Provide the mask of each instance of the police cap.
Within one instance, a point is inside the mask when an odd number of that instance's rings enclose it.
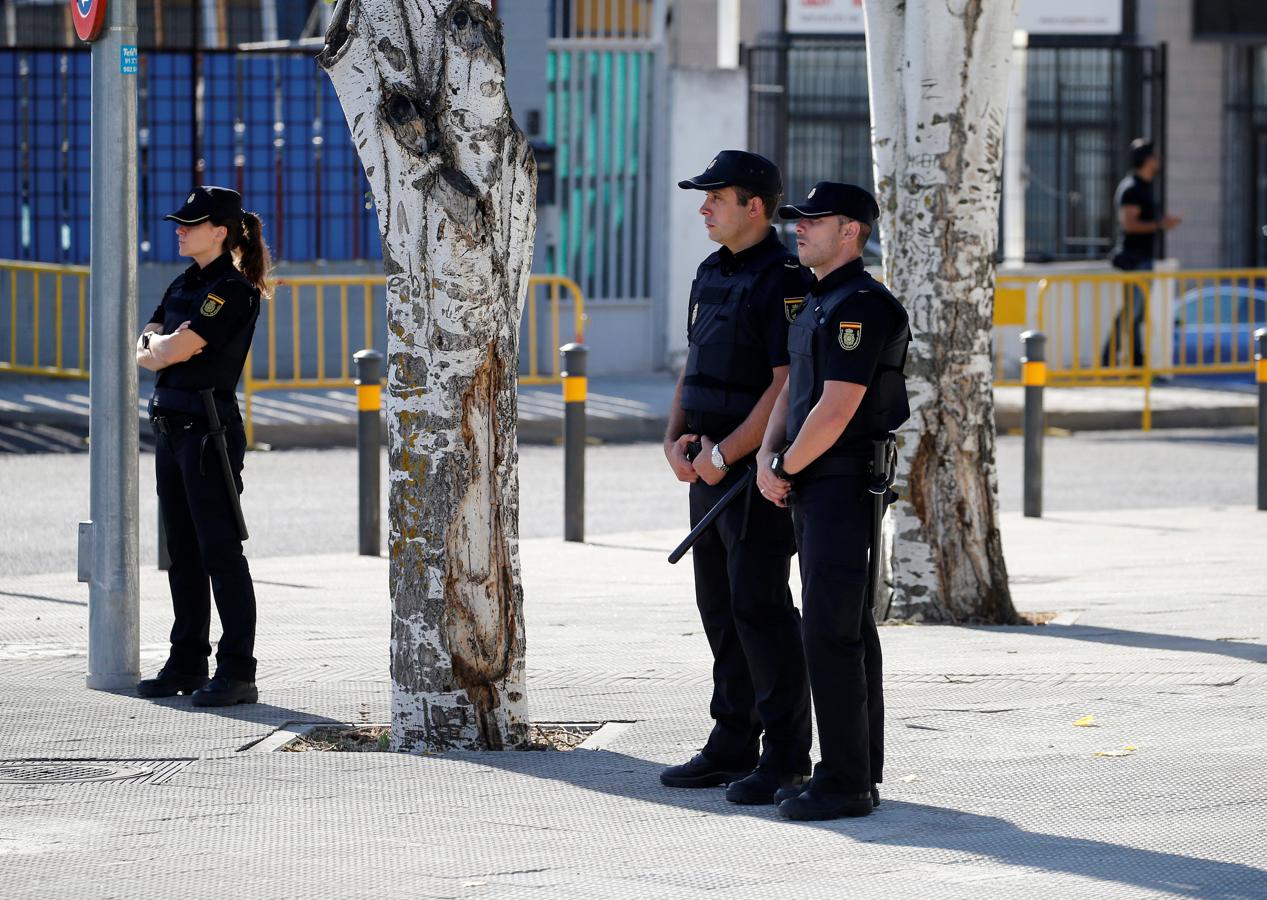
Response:
[[[810,190],[806,199],[795,204],[785,205],[779,208],[779,215],[784,219],[816,218],[832,215],[841,215],[872,227],[879,214],[878,204],[870,192],[856,185],[824,181],[818,183]]]
[[[679,181],[678,186],[683,189],[711,190],[727,186],[741,187],[759,196],[776,196],[782,194],[782,179],[778,167],[770,160],[757,154],[739,150],[723,150],[710,162],[703,173],[690,179]]]
[[[173,220],[185,225],[192,225],[211,220],[221,224],[242,219],[243,213],[240,193],[231,189],[215,186],[198,186],[193,189],[187,197],[183,206],[175,212],[164,216],[164,220]]]

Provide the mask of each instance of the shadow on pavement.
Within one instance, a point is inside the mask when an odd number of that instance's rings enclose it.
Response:
[[[956,852],[972,859],[985,859],[1020,870],[1039,869],[1185,897],[1261,898],[1267,895],[1267,870],[1247,865],[1143,849],[1102,841],[1029,831],[1003,818],[887,798],[871,817],[820,822],[793,822],[780,818],[774,806],[742,806],[727,802],[720,788],[688,790],[663,787],[657,779],[663,764],[604,750],[579,750],[563,753],[452,753],[454,758],[531,777],[563,782],[579,788],[698,813],[720,816],[743,816],[780,821],[790,827],[811,827],[832,832],[860,843]]]
[[[5,591],[0,591],[0,597],[5,597],[28,600],[33,600],[58,604],[81,606],[86,607],[89,603],[85,600],[73,600],[43,595],[20,593],[16,593]]]
[[[142,703],[148,703],[195,715],[213,715],[229,719],[269,726],[279,726],[289,722],[299,722],[317,724],[343,724],[342,720],[332,719],[308,710],[298,710],[262,702],[220,707],[194,707],[189,697],[173,697],[152,699],[138,698],[133,690],[116,692],[123,696],[130,697]]]
[[[1051,624],[1042,627],[1024,626],[964,626],[969,629],[996,632],[1002,631],[1041,637],[1052,637],[1136,648],[1225,656],[1260,663],[1267,663],[1267,645],[1234,640],[1216,640],[1088,626]]]

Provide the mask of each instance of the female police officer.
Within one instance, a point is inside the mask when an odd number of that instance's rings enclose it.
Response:
[[[762,495],[778,506],[787,506],[794,483],[793,519],[802,577],[802,633],[822,757],[807,788],[790,787],[776,794],[780,814],[791,819],[828,819],[869,814],[877,802],[883,764],[883,709],[880,642],[868,600],[868,554],[874,505],[869,492],[874,440],[883,441],[910,416],[903,371],[910,334],[907,313],[899,302],[864,270],[861,254],[879,211],[872,194],[854,185],[820,181],[805,200],[778,210],[784,219],[796,219],[799,260],[814,270],[817,280],[789,332],[790,374],[771,414],[759,456],[758,482]]]
[[[205,185],[192,191],[180,209],[164,218],[177,222],[179,254],[195,260],[171,285],[136,343],[137,364],[158,374],[149,410],[156,437],[156,477],[160,508],[166,528],[174,617],[169,658],[157,676],[137,684],[140,697],[164,697],[191,692],[194,706],[216,706],[256,702],[254,643],[256,608],[252,579],[243,553],[238,504],[246,439],[234,394],[253,336],[270,262],[259,217],[243,210],[237,191]],[[218,646],[216,676],[208,682],[210,585],[224,631]],[[222,427],[217,431],[210,415],[213,410]]]

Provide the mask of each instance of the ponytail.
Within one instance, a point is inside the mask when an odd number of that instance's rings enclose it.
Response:
[[[272,264],[270,251],[262,236],[262,222],[258,215],[252,212],[244,212],[240,231],[231,248],[237,253],[237,265],[249,282],[253,285],[266,297],[271,296],[271,288],[267,280]]]

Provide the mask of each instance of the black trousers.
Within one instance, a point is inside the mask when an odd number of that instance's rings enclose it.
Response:
[[[1145,314],[1145,298],[1142,289],[1136,285],[1125,285],[1122,309],[1114,319],[1112,331],[1106,340],[1101,357],[1101,366],[1108,367],[1115,364],[1119,357],[1124,357],[1129,346],[1132,366],[1139,367],[1143,365],[1145,341],[1142,331]],[[1153,259],[1130,254],[1120,254],[1113,259],[1114,266],[1120,270],[1127,271],[1152,270],[1154,266]]]
[[[813,786],[823,794],[862,793],[883,779],[883,726],[882,655],[866,582],[871,525],[871,500],[865,475],[833,475],[796,483],[793,515],[802,581],[803,638],[822,758],[814,771]]]
[[[716,762],[741,770],[759,764],[781,772],[808,773],[811,738],[810,699],[800,632],[800,619],[788,586],[793,541],[789,514],[763,499],[753,486],[749,498],[738,497],[692,547],[697,604],[713,656],[713,692],[709,711],[716,722],[703,751]],[[690,488],[690,518],[693,527],[746,470],[737,465],[718,486],[696,481]]]
[[[156,482],[171,564],[168,572],[174,615],[168,669],[181,674],[203,674],[208,669],[210,604],[213,592],[223,631],[216,653],[217,673],[234,679],[255,680],[256,661],[253,655],[256,620],[256,604],[253,584],[238,532],[214,441],[202,442],[209,428],[204,418],[176,414],[166,418],[172,427],[167,434],[156,433]],[[241,475],[246,443],[240,417],[227,423],[226,441],[237,490],[242,491]]]

